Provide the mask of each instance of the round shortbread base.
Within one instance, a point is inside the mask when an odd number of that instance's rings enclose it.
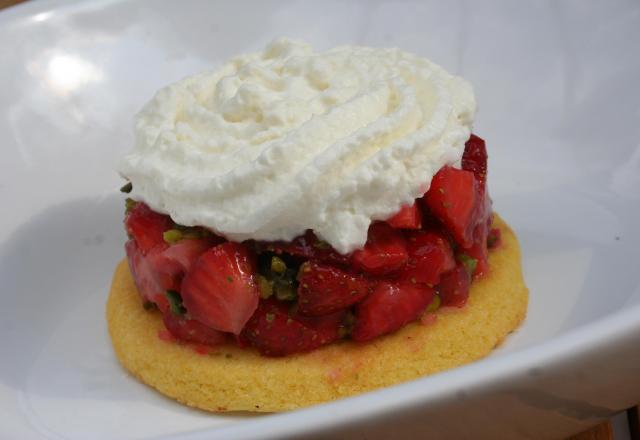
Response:
[[[473,282],[468,304],[462,309],[443,308],[437,311],[435,322],[425,325],[419,322],[411,324],[394,333],[363,344],[346,341],[332,344],[309,353],[280,358],[263,357],[251,349],[241,349],[231,344],[210,349],[209,354],[202,354],[191,345],[162,340],[158,335],[164,328],[160,312],[143,309],[126,261],[122,261],[116,269],[107,305],[107,316],[109,331],[117,357],[125,368],[139,379],[162,393],[187,405],[211,411],[245,411],[268,412],[290,410],[336,399],[411,380],[465,364],[488,355],[525,317],[528,299],[528,292],[522,277],[519,246],[513,231],[496,214],[493,226],[501,229],[502,244],[490,253],[490,273],[482,279]]]

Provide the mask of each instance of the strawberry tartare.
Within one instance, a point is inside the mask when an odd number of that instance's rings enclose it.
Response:
[[[346,254],[337,251],[310,230],[290,241],[229,241],[203,227],[178,225],[167,215],[155,212],[144,203],[127,198],[124,224],[129,238],[125,246],[130,269],[144,307],[162,314],[165,327],[176,341],[211,346],[234,344],[249,349],[253,347],[265,356],[284,356],[308,351],[345,339],[365,343],[392,332],[442,307],[465,307],[472,282],[488,273],[488,252],[500,241],[499,230],[491,229],[492,217],[491,202],[487,189],[487,154],[484,140],[472,134],[466,143],[460,167],[444,166],[434,176],[426,193],[388,219],[370,223],[365,246]],[[129,182],[122,191],[132,191]]]

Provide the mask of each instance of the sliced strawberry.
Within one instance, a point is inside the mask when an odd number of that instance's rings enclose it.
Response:
[[[191,316],[206,325],[216,330],[238,334],[256,309],[259,295],[257,286],[254,280],[255,266],[254,256],[246,246],[237,243],[227,242],[209,249],[198,258],[184,278],[182,284],[181,293],[184,305]]]
[[[478,184],[472,172],[453,168],[446,166],[439,171],[433,178],[429,190],[425,195],[424,199],[427,206],[430,210],[445,226],[461,246],[468,247],[473,244],[473,231],[477,223],[478,207]]]
[[[462,307],[466,304],[469,294],[471,278],[466,267],[462,264],[458,264],[453,270],[443,275],[436,289],[440,297],[442,306],[449,306]]]
[[[307,230],[304,234],[289,242],[278,241],[274,242],[267,242],[255,241],[254,245],[258,253],[267,252],[273,252],[277,254],[284,253],[297,258],[301,261],[311,260],[312,259],[321,262],[337,265],[344,266],[349,263],[349,257],[341,254],[336,251],[327,243],[319,239],[311,230]]]
[[[373,275],[383,275],[395,272],[404,266],[408,260],[408,256],[405,239],[401,231],[394,229],[385,222],[375,222],[369,228],[368,235],[368,239],[363,249],[353,252],[352,257],[352,265],[358,269]]]
[[[387,223],[393,227],[399,229],[420,229],[422,225],[422,213],[415,201],[412,205],[403,207],[392,217],[386,220]]]
[[[298,310],[300,314],[313,316],[329,314],[346,308],[364,298],[370,291],[370,285],[364,275],[352,274],[332,266],[312,261],[303,264],[298,273],[299,286],[297,291],[298,297]]]
[[[177,339],[182,341],[213,346],[223,344],[226,340],[226,335],[223,333],[206,326],[198,321],[186,318],[176,315],[169,311],[163,314],[163,321],[168,331]]]
[[[172,222],[169,216],[157,213],[153,211],[143,202],[138,202],[128,213],[125,218],[125,228],[127,232],[136,242],[142,253],[146,255],[151,249],[160,244],[164,244],[163,233],[172,227]]]
[[[273,298],[261,301],[256,311],[247,323],[240,336],[241,345],[249,344],[257,348],[261,354],[269,356],[282,356],[294,353],[309,351],[334,341],[340,338],[340,330],[345,313],[341,312],[323,317],[297,317],[290,314],[288,304]]]
[[[409,234],[407,239],[408,247],[409,259],[407,264],[400,274],[400,279],[406,282],[415,283],[424,283],[431,287],[438,284],[441,274],[454,268],[456,264],[451,246],[448,240],[443,234],[433,231],[417,231]]]
[[[352,338],[356,341],[367,341],[384,334],[392,332],[417,319],[434,298],[434,290],[424,285],[410,284],[397,284],[386,282],[380,282],[372,293],[355,306],[355,325],[352,332]]]
[[[471,134],[470,139],[466,142],[462,160],[462,169],[473,172],[476,178],[484,189],[487,173],[487,161],[488,157],[484,140],[473,134]]]

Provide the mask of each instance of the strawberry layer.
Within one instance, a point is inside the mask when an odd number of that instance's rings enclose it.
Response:
[[[394,331],[434,311],[441,305],[464,307],[471,282],[487,272],[488,248],[499,243],[499,236],[491,230],[491,203],[486,186],[487,156],[484,141],[473,134],[466,144],[461,169],[445,166],[435,175],[427,192],[387,220],[371,224],[365,246],[347,255],[339,253],[309,231],[289,242],[266,242],[250,240],[240,243],[227,241],[202,228],[188,228],[175,224],[170,217],[154,212],[141,202],[129,202],[124,225],[130,238],[126,245],[129,265],[145,307],[156,308],[163,314],[167,330],[179,341],[210,345],[233,341],[241,346],[253,346],[266,356],[281,356],[311,350],[344,338],[365,342]]]

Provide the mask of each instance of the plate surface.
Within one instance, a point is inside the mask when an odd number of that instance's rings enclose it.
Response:
[[[0,438],[142,438],[163,435],[194,438],[237,438],[350,435],[381,439],[390,433],[439,436],[556,436],[575,431],[640,400],[640,232],[640,58],[636,57],[640,34],[640,4],[616,2],[455,2],[222,2],[165,0],[68,2],[42,0],[13,7],[0,13],[0,141],[0,200],[3,204],[0,243],[0,350]],[[113,268],[123,254],[121,181],[114,170],[116,159],[132,145],[132,117],[159,87],[191,73],[215,66],[234,54],[258,49],[282,35],[305,39],[321,50],[341,44],[396,46],[428,57],[473,82],[480,105],[475,131],[487,140],[490,151],[490,185],[496,210],[517,230],[523,250],[525,277],[531,292],[529,315],[523,327],[489,358],[466,367],[366,395],[287,414],[264,416],[203,414],[171,402],[130,378],[116,363],[106,332],[104,305]],[[497,423],[486,426],[487,416]]]

